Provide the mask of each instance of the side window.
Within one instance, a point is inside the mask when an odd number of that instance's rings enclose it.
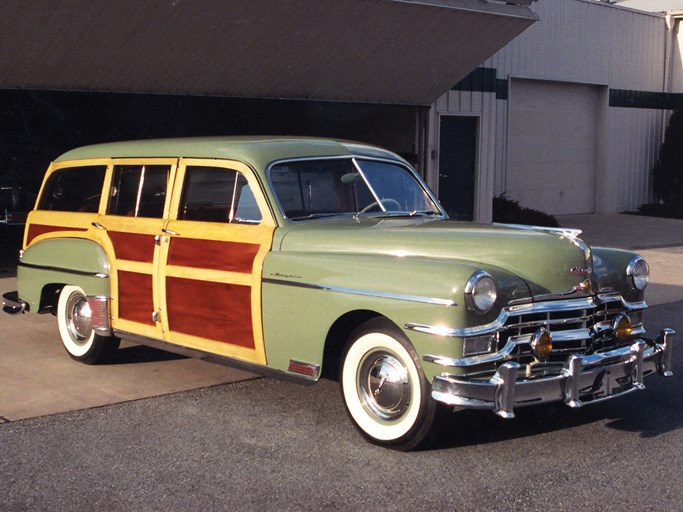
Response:
[[[259,224],[262,218],[254,197],[245,177],[236,171],[218,167],[188,166],[186,170],[178,219],[211,222]]]
[[[45,185],[36,209],[70,212],[82,212],[97,213],[99,204],[106,170],[104,165],[72,167],[61,169],[52,173]]]
[[[170,165],[150,165],[137,164],[133,165],[115,165],[114,170],[107,214],[112,215],[138,217],[159,218],[163,217],[163,212],[170,169]]]

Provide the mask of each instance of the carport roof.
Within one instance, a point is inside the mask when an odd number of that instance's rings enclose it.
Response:
[[[493,0],[267,0],[60,0],[33,0],[29,2],[0,2],[0,88],[226,96],[231,97],[304,99],[415,105],[428,105],[537,19],[529,6],[534,0],[501,1]]]

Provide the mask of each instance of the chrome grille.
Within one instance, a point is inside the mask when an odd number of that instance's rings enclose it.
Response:
[[[551,361],[563,361],[570,354],[587,354],[604,349],[612,348],[629,342],[620,342],[610,335],[605,334],[617,314],[630,312],[634,309],[629,307],[618,297],[611,297],[600,302],[591,300],[576,300],[539,303],[508,308],[506,321],[498,333],[498,349],[504,347],[508,341],[513,341],[518,345],[512,355],[519,363],[527,363],[533,360],[528,343],[531,335],[541,328],[547,329],[553,336],[553,349]],[[639,321],[634,323],[634,333],[642,333],[643,329]]]

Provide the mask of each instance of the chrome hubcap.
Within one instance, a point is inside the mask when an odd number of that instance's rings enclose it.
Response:
[[[89,340],[92,333],[91,309],[87,301],[83,296],[77,295],[72,295],[69,299],[66,310],[67,318],[67,324],[70,335],[74,342],[81,344]]]
[[[359,370],[359,393],[366,410],[380,419],[389,421],[401,417],[409,408],[411,397],[409,377],[406,369],[399,359],[386,352],[373,352],[365,358]]]

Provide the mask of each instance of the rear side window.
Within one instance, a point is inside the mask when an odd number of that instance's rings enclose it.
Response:
[[[188,166],[186,170],[180,209],[177,219],[210,222],[258,224],[262,219],[255,198],[245,177],[237,171],[216,167]]]
[[[134,165],[115,165],[114,170],[107,213],[111,215],[135,217],[162,218],[170,171],[170,165],[152,165],[136,164]]]
[[[37,208],[41,210],[48,210],[70,212],[82,212],[97,213],[106,171],[106,165],[70,167],[58,170],[51,174],[46,183]]]

